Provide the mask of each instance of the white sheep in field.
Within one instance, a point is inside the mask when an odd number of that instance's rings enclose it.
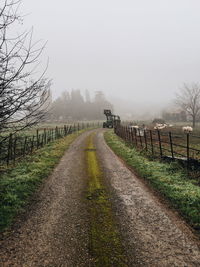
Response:
[[[182,127],[183,132],[186,133],[191,133],[193,130],[194,129],[190,126],[186,126]]]
[[[137,129],[135,130],[139,129],[139,126],[135,125],[132,125],[128,127],[130,132],[134,129]]]
[[[153,128],[156,130],[161,130],[166,128],[167,126],[167,124],[160,124],[156,123],[156,126]]]
[[[128,125],[129,131],[130,132],[132,132],[132,130],[137,129],[135,130],[139,129],[139,126],[135,125],[130,125],[129,127]]]
[[[138,136],[144,136],[144,129],[136,125],[132,126],[129,126],[130,131],[131,133],[132,129],[135,129],[137,137]]]
[[[139,129],[139,126],[135,125],[133,126],[129,126],[134,129]]]

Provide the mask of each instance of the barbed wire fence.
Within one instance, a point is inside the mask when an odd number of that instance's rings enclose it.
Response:
[[[195,163],[200,165],[200,136],[197,136],[190,133],[176,133],[168,132],[160,130],[152,130],[138,129],[128,126],[118,125],[115,129],[115,133],[124,140],[135,147],[138,150],[143,151],[156,157],[165,158],[173,160],[180,160],[186,162],[187,166]]]
[[[32,131],[28,134],[18,133],[20,134],[11,134],[4,136],[0,137],[0,166],[12,164],[15,164],[15,162],[23,158],[27,155],[32,154],[36,150],[43,147],[49,143],[73,133],[85,129],[97,127],[100,127],[101,123],[97,122],[98,123],[81,123],[69,125],[65,125],[62,127],[46,128],[42,128],[36,129],[34,134],[31,135]]]

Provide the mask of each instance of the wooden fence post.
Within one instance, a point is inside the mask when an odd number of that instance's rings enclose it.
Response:
[[[129,141],[132,145],[132,137],[131,132],[131,128],[128,128],[129,134]]]
[[[158,137],[159,144],[160,154],[161,159],[163,155],[162,150],[162,146],[161,142],[160,131],[158,130],[157,129]]]
[[[52,127],[51,132],[51,141],[55,140],[54,139],[54,129]]]
[[[9,163],[12,158],[12,134],[10,134],[9,137],[8,143],[7,158],[7,165],[9,165]]]
[[[16,160],[16,155],[17,141],[17,136],[15,135],[14,142],[13,153],[13,157],[14,165]]]
[[[172,159],[174,159],[174,154],[173,147],[172,136],[171,132],[169,132],[169,136],[170,146],[171,151]]]
[[[122,139],[122,126],[120,126],[119,131],[119,135]]]
[[[47,132],[45,127],[44,132],[44,143],[46,146],[47,142]]]
[[[66,124],[65,126],[64,124],[64,134],[66,137],[67,133]]]
[[[48,144],[51,140],[51,130],[48,130]]]
[[[123,126],[120,126],[120,137],[123,138]]]
[[[138,145],[137,138],[137,133],[135,127],[134,129],[135,139],[136,147],[136,149]]]
[[[33,134],[32,138],[31,147],[31,154],[33,152],[34,146],[34,140],[35,136]]]
[[[126,137],[125,126],[123,126],[123,139],[126,140]]]
[[[129,142],[129,129],[127,125],[126,128],[126,132],[127,138],[127,142]]]
[[[129,128],[130,127],[126,126],[127,138],[127,142],[131,141],[130,140],[130,133]]]
[[[55,132],[55,141],[58,137],[58,127],[56,125]]]
[[[23,157],[25,157],[26,151],[27,140],[27,136],[25,136],[24,141],[23,153]]]
[[[40,141],[41,137],[40,139],[41,135],[40,133],[38,136],[38,149],[41,145],[41,139]]]
[[[10,160],[14,159],[13,158],[13,136],[14,135],[10,134]]]
[[[127,131],[125,130],[127,130],[125,125],[124,127],[124,131],[125,141],[127,141]]]
[[[66,137],[69,133],[69,128],[70,127],[66,126]]]
[[[126,142],[126,126],[124,126],[124,139]]]
[[[188,150],[190,150],[189,147],[189,133],[187,133],[187,167],[189,167],[190,151]]]
[[[144,134],[145,146],[146,151],[148,151],[147,141],[146,130],[144,130]]]
[[[42,148],[45,144],[45,136],[46,135],[42,134]]]
[[[116,129],[116,133],[119,137],[120,135],[120,131],[121,129],[119,125],[118,125]]]
[[[124,128],[125,127],[121,126],[121,138],[124,139]]]
[[[37,150],[39,147],[39,132],[38,128],[36,132],[37,144]]]
[[[152,155],[154,155],[154,150],[153,141],[152,130],[150,130],[150,137],[151,147]]]
[[[118,136],[122,137],[121,136],[121,126],[118,126],[118,133],[117,131]]]
[[[131,143],[134,144],[133,131],[132,127],[131,130]]]
[[[143,149],[143,145],[142,140],[140,129],[138,129],[139,136],[141,148]]]

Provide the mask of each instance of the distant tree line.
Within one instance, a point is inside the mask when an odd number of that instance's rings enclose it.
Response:
[[[179,110],[181,111],[174,111],[170,112],[164,111],[162,115],[162,117],[165,121],[178,122],[186,122],[187,120],[187,113],[183,110]]]
[[[73,90],[70,92],[64,91],[60,97],[59,97],[52,103],[50,111],[50,119],[55,121],[59,121],[82,120],[100,120],[105,118],[103,111],[105,109],[113,109],[112,105],[105,97],[104,93],[101,91],[96,91],[93,99],[92,100],[88,90],[85,91],[84,97],[79,90]]]

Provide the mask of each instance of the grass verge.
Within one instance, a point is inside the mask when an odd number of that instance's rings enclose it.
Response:
[[[47,178],[61,158],[66,150],[69,146],[83,130],[78,133],[74,133],[56,141],[51,143],[40,149],[30,156],[27,156],[24,160],[19,162],[15,167],[9,169],[1,175],[0,180],[0,232],[1,232],[10,226],[12,222],[16,215],[24,209],[25,205],[29,202],[30,198],[36,190],[41,184],[44,179]]]
[[[114,218],[112,213],[112,209],[108,193],[104,186],[103,179],[103,175],[100,168],[97,157],[93,141],[94,135],[93,133],[88,137],[86,149],[87,172],[89,180],[88,181],[88,191],[87,198],[89,210],[90,220],[90,252],[94,260],[94,267],[106,266],[128,266],[126,265],[120,238]]]
[[[105,139],[107,143],[116,154],[120,157],[130,166],[134,168],[139,175],[149,181],[153,188],[160,192],[163,196],[169,200],[173,207],[175,207],[193,228],[200,232],[200,188],[197,184],[197,181],[188,179],[186,172],[179,167],[177,163],[165,163],[149,159],[137,151],[126,144],[122,139],[115,135],[112,131],[105,132]]]

